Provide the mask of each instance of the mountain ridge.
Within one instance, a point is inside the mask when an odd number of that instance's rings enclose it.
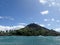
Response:
[[[23,30],[28,32],[31,33],[31,35],[37,35],[50,36],[55,36],[60,35],[60,33],[55,31],[56,30],[51,29],[51,30],[46,28],[34,23],[31,23],[29,24],[22,29]],[[30,31],[31,32],[29,32],[29,31]],[[27,35],[28,35],[28,34],[27,33]]]

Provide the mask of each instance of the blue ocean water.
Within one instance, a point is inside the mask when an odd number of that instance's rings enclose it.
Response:
[[[60,45],[60,36],[0,36],[0,45]]]

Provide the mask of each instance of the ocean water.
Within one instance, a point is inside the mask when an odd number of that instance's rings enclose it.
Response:
[[[0,45],[60,45],[60,36],[0,36]]]

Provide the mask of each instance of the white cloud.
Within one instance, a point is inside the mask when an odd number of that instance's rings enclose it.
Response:
[[[8,16],[0,16],[0,19],[4,19],[13,20],[15,19]]]
[[[43,14],[41,15],[45,15],[49,13],[49,12],[50,11],[46,10],[39,13]]]
[[[49,4],[48,6],[51,7],[53,5]]]
[[[23,25],[24,26],[28,24],[24,23],[19,23],[19,25]]]
[[[34,22],[35,24],[39,24],[39,22]]]
[[[45,5],[51,7],[51,6],[60,7],[60,2],[57,0],[39,0],[40,3]]]
[[[0,31],[12,30],[15,30],[23,28],[28,24],[24,23],[19,23],[15,26],[4,26],[0,25]]]
[[[59,3],[55,1],[53,2],[52,2],[48,5],[52,5],[49,7],[54,6],[59,7],[60,5],[60,3]]]
[[[19,28],[24,28],[24,26],[23,25],[11,26],[4,26],[0,25],[0,31],[12,30],[21,29]]]
[[[40,24],[40,26],[45,27],[45,25],[44,24]]]
[[[40,2],[40,3],[44,4],[48,2],[45,0],[39,0]]]
[[[55,21],[54,17],[53,19],[52,17],[51,21]]]
[[[44,19],[44,21],[48,21],[48,19]]]
[[[56,20],[56,22],[60,22],[60,20]]]
[[[55,21],[55,19],[53,18],[49,19],[44,19],[44,21]]]
[[[51,24],[46,24],[49,26],[51,26]]]
[[[60,6],[60,3],[55,4],[58,6]]]
[[[53,30],[60,32],[60,28],[56,28]]]
[[[57,3],[53,2],[50,4],[54,6],[54,5]]]
[[[7,16],[6,16],[4,18],[9,20],[13,20],[15,19]]]
[[[0,16],[0,19],[3,19],[5,17]]]

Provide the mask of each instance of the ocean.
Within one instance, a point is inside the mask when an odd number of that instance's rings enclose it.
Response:
[[[0,36],[0,45],[60,45],[60,36]]]

